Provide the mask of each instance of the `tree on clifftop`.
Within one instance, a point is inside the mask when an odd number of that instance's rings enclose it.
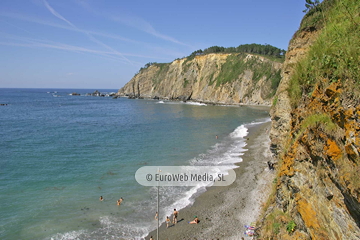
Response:
[[[191,60],[196,56],[200,55],[204,55],[214,53],[248,53],[264,55],[271,56],[278,58],[283,58],[286,52],[285,50],[277,48],[268,44],[262,45],[263,44],[258,44],[252,43],[254,44],[246,44],[240,45],[237,47],[228,47],[214,46],[207,48],[203,50],[200,49],[193,52],[187,57],[187,61]]]
[[[302,11],[305,12],[305,13],[311,10],[312,9],[316,8],[320,3],[320,0],[316,0],[314,1],[310,0],[306,0],[305,6],[306,8],[306,9]]]

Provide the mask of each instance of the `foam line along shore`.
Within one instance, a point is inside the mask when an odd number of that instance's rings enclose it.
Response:
[[[177,224],[166,229],[165,224],[161,225],[160,230],[159,239],[210,239],[214,238],[227,239],[239,239],[242,237],[246,238],[244,225],[248,225],[255,220],[259,213],[260,207],[267,195],[270,188],[272,173],[267,167],[267,161],[271,160],[271,156],[269,150],[269,142],[268,133],[271,124],[268,122],[248,125],[249,133],[246,137],[247,138],[246,145],[247,150],[242,157],[242,162],[235,164],[239,167],[235,169],[237,177],[235,182],[229,186],[223,187],[211,187],[205,192],[196,198],[194,204],[181,210],[179,215]],[[193,220],[196,215],[200,220],[200,224],[188,224],[188,222]],[[156,231],[153,231],[145,239],[149,239],[151,235],[156,240]]]

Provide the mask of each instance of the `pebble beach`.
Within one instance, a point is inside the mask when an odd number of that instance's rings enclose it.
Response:
[[[240,166],[235,169],[236,175],[236,181],[229,186],[215,187],[210,187],[195,200],[194,204],[181,210],[178,217],[178,223],[167,228],[163,222],[159,229],[159,239],[230,239],[251,239],[253,238],[245,235],[245,225],[249,225],[257,220],[263,205],[267,199],[271,189],[271,184],[274,177],[274,173],[268,169],[267,162],[272,160],[269,148],[270,141],[269,136],[269,130],[272,123],[266,122],[249,128],[249,133],[247,137],[247,150],[242,157],[243,161],[236,165]],[[157,231],[153,230],[145,239],[150,239],[151,236],[157,240]],[[188,222],[193,220],[196,215],[200,220],[199,224],[189,224]],[[169,216],[171,220],[173,216]]]

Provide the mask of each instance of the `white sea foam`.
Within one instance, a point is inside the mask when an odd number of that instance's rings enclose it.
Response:
[[[196,158],[190,160],[190,165],[214,166],[218,165],[224,167],[225,165],[229,169],[233,169],[239,167],[234,164],[237,163],[242,162],[241,156],[247,151],[246,146],[246,140],[245,138],[248,134],[248,129],[246,125],[242,125],[237,128],[220,142],[217,143],[206,153],[199,154]],[[175,208],[179,211],[189,205],[193,204],[195,197],[202,193],[206,191],[207,185],[203,183],[199,183],[199,185],[192,187],[186,191],[182,193],[180,198],[175,201],[169,206],[164,209],[165,213],[164,218],[160,220],[165,221],[165,216],[168,215],[168,216],[172,214],[172,209]],[[174,187],[168,187],[162,194],[168,195],[173,195]],[[220,172],[220,168],[219,171],[215,171],[211,174],[216,174]]]
[[[198,102],[187,101],[186,103],[185,101],[186,104],[200,106],[207,106],[207,104]]]
[[[196,193],[197,193],[199,189],[205,187],[205,186],[206,185],[202,184],[197,185],[199,186],[193,187],[188,191],[184,193],[184,196],[176,201],[168,208],[166,209],[174,209],[176,208],[178,210],[182,209],[189,205],[193,204],[192,196]],[[168,210],[167,215],[169,215],[173,212]]]
[[[241,125],[232,132],[219,143],[215,144],[212,149],[207,152],[209,153],[204,156],[200,156],[201,160],[192,161],[193,163],[198,162],[204,161],[208,164],[217,165],[225,165],[227,164],[232,165],[233,168],[236,167],[234,164],[242,161],[241,157],[246,150],[247,152],[246,145],[246,140],[245,138],[248,134],[248,129],[245,125]]]
[[[0,238],[13,239],[50,239],[50,235],[55,239],[135,239],[145,235],[156,227],[156,221],[153,221],[156,209],[157,189],[134,185],[132,171],[140,166],[153,164],[186,165],[191,162],[199,166],[223,166],[234,168],[238,166],[242,167],[241,161],[246,150],[246,135],[234,131],[241,124],[233,125],[238,121],[245,120],[249,122],[257,116],[268,117],[265,111],[248,112],[247,107],[228,109],[217,107],[206,108],[188,105],[180,101],[174,102],[163,99],[164,104],[175,104],[161,110],[161,114],[157,114],[157,108],[148,110],[143,104],[155,104],[160,100],[150,101],[131,101],[120,99],[121,104],[101,99],[84,99],[88,90],[80,91],[82,98],[72,98],[66,94],[72,91],[59,90],[57,94],[52,90],[48,90],[47,99],[42,99],[44,90],[40,90],[41,94],[29,94],[35,101],[24,102],[14,91],[14,101],[19,101],[19,111],[27,104],[29,116],[17,120],[9,115],[4,126],[11,126],[8,131],[5,127],[1,129],[17,140],[13,147],[22,146],[24,150],[14,155],[13,161],[8,161],[1,165],[10,169],[4,178],[7,188],[16,194],[9,196],[14,203],[21,198],[21,192],[16,190],[24,179],[12,182],[7,180],[15,173],[20,176],[31,176],[32,184],[24,186],[30,197],[25,206],[31,211],[21,211],[14,215],[14,209],[5,201],[1,209],[5,225],[0,231]],[[180,209],[193,203],[194,199],[207,188],[199,185],[195,187],[172,187],[160,189],[160,210],[162,219],[165,213],[171,214],[173,208]],[[17,131],[26,119],[37,119],[42,116],[44,121],[28,121],[27,126],[34,140],[30,141]],[[34,196],[41,195],[43,188],[46,192],[40,205]],[[119,207],[115,204],[118,197],[125,197],[124,205]],[[123,137],[115,140],[107,137],[115,132]],[[100,105],[106,108],[99,114],[94,114],[93,109],[99,109]],[[10,162],[22,162],[23,170]],[[250,130],[255,123],[242,126]],[[104,195],[105,201],[97,201],[100,195]],[[53,179],[55,173],[60,173],[59,178]],[[28,152],[32,153],[29,159],[25,160]],[[16,230],[16,226],[22,226],[21,232]],[[99,129],[98,123],[103,123],[104,127]],[[223,132],[232,132],[233,137]],[[68,128],[63,132],[64,123]],[[52,179],[55,181],[42,181],[45,179]],[[124,114],[113,113],[118,110]],[[50,133],[44,135],[44,129]],[[33,107],[37,111],[30,111]],[[209,137],[206,141],[200,140]],[[179,156],[179,152],[185,155]],[[195,112],[196,108],[201,111]]]
[[[141,226],[140,224],[134,223],[124,223],[126,220],[120,222],[115,218],[107,216],[105,216],[100,218],[100,222],[102,226],[102,228],[98,230],[98,234],[106,234],[111,236],[115,238],[121,237],[122,238],[141,239],[147,235],[149,231],[149,226]]]
[[[205,153],[200,154],[195,158],[190,160],[190,165],[213,166],[226,166],[230,169],[239,167],[234,164],[242,162],[241,156],[247,151],[246,146],[246,137],[248,134],[248,128],[269,121],[268,119],[241,125],[228,135],[215,144]],[[78,239],[86,238],[90,239],[94,238],[99,239],[114,239],[112,238],[136,239],[140,240],[145,238],[150,232],[156,229],[156,221],[152,222],[132,222],[118,217],[104,216],[99,219],[101,227],[92,232],[83,230],[64,233],[53,236],[53,240],[64,239]],[[171,215],[174,208],[180,210],[194,203],[196,197],[206,191],[207,186],[204,182],[200,182],[196,187],[160,187],[160,222],[163,223],[167,217]],[[153,186],[152,191],[153,199],[156,199],[157,188]],[[216,168],[212,174],[218,174]],[[150,211],[156,211],[154,208]],[[147,205],[145,201],[144,206]]]
[[[58,233],[54,235],[49,239],[53,240],[72,240],[79,239],[79,237],[87,233],[86,232],[85,230],[80,230],[78,231],[74,231],[63,233]]]
[[[245,127],[245,125],[242,125],[238,127],[231,133],[230,132],[230,137],[235,138],[242,138],[246,136],[247,136],[248,132],[248,128]]]
[[[270,117],[259,121],[241,125],[238,127],[220,142],[215,144],[207,153],[201,154],[197,157],[189,161],[191,165],[214,165],[229,166],[229,168],[237,168],[236,163],[240,163],[243,160],[241,156],[247,151],[246,144],[246,137],[248,134],[248,128],[271,121]]]
[[[258,125],[268,122],[272,121],[271,120],[271,118],[263,118],[265,119],[261,119],[255,122],[252,122],[248,124],[245,125],[249,126]]]
[[[248,128],[268,121],[267,119],[259,122],[254,122],[247,124],[241,125],[228,135],[212,146],[206,153],[200,154],[195,158],[190,161],[190,165],[207,165],[216,166],[216,165],[227,166],[230,170],[237,167],[235,163],[243,162],[241,156],[247,151],[246,146],[246,137],[248,134]],[[95,238],[102,235],[99,239],[106,239],[102,237],[106,235],[108,239],[119,238],[144,239],[148,233],[156,229],[156,225],[155,222],[148,223],[144,222],[140,224],[139,222],[135,223],[130,222],[125,219],[121,219],[109,216],[104,216],[100,218],[101,227],[92,232],[87,232],[82,230],[64,233],[54,236],[54,240],[60,239]],[[170,216],[172,213],[172,209],[180,210],[194,203],[196,197],[206,191],[207,184],[200,182],[197,186],[180,189],[179,187],[160,187],[160,206],[162,206],[160,210],[161,215],[160,219],[161,223],[165,221],[166,216]],[[153,192],[155,196],[157,188],[153,187]],[[173,202],[169,202],[169,198],[173,198]],[[214,175],[218,172],[214,171]]]
[[[131,223],[127,223],[126,219],[119,219],[114,217],[108,216],[103,216],[98,219],[102,227],[96,229],[92,231],[88,230],[89,231],[82,230],[66,232],[67,233],[58,233],[54,235],[49,239],[54,240],[65,240],[88,239],[134,239],[139,240],[144,239],[151,230],[150,225],[144,226],[147,224]]]

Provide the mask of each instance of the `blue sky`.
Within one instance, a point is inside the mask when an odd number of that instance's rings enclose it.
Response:
[[[170,62],[175,59],[185,57],[195,50],[208,48],[215,45],[228,47],[251,43],[268,44],[287,50],[289,40],[298,28],[303,15],[305,1],[299,0],[246,0],[205,0],[162,1],[116,0],[0,0],[0,88],[14,87],[25,88],[78,88],[119,89],[134,76],[136,72],[148,62]]]

